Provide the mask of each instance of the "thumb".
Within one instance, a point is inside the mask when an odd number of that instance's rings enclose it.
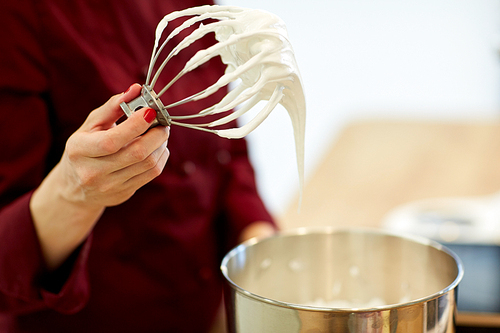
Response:
[[[138,83],[134,83],[123,93],[112,96],[106,103],[92,111],[87,118],[81,128],[81,130],[90,132],[109,129],[115,126],[115,124],[124,114],[120,106],[120,103],[125,102],[129,102],[140,95],[141,87]]]

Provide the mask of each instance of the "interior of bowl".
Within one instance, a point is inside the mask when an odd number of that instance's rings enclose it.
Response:
[[[223,272],[233,286],[249,293],[269,300],[293,304],[323,308],[340,308],[344,309],[373,308],[409,303],[434,297],[454,287],[462,273],[460,264],[455,256],[438,244],[427,240],[411,238],[372,230],[335,230],[303,231],[280,235],[253,243],[244,244],[236,248],[227,255],[223,263]]]

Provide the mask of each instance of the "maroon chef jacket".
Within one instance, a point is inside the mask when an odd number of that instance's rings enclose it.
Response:
[[[258,196],[244,141],[224,139],[212,134],[173,126],[169,142],[170,158],[161,176],[137,191],[131,199],[121,205],[107,209],[88,238],[57,272],[49,274],[45,271],[29,208],[30,195],[51,168],[58,162],[67,139],[83,122],[91,110],[103,104],[111,95],[124,91],[134,82],[143,83],[153,44],[156,25],[164,15],[173,11],[208,3],[202,0],[169,1],[165,0],[17,0],[0,2],[0,187],[0,332],[204,332],[210,325],[221,298],[221,279],[219,268],[221,257],[235,242],[240,231],[252,221],[271,219]],[[218,58],[194,71],[193,76],[174,85],[164,96],[164,102],[174,101],[204,89],[222,75],[224,67]],[[214,37],[209,37],[173,58],[157,86],[162,87],[200,47],[207,47]],[[210,98],[173,109],[174,114],[191,114],[219,100],[226,92],[220,91]],[[175,45],[184,34],[173,40]]]

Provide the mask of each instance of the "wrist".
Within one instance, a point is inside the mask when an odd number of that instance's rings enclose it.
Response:
[[[44,180],[40,186],[34,191],[30,201],[30,209],[35,229],[40,242],[41,249],[47,266],[51,270],[60,266],[66,259],[86,238],[104,211],[105,207],[97,205],[86,204],[83,200],[78,200],[78,196],[67,194],[71,193],[63,178],[60,177],[59,168],[58,164]]]
[[[239,239],[239,243],[243,242],[252,238],[262,238],[269,237],[276,233],[276,228],[271,223],[263,221],[256,221],[244,228],[241,233]]]

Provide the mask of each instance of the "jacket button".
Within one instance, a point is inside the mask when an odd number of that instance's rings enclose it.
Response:
[[[218,162],[222,165],[227,165],[231,160],[231,154],[226,150],[219,150],[217,153],[217,158]]]
[[[196,166],[194,162],[190,161],[187,161],[183,163],[183,170],[186,175],[189,175],[195,172],[196,170]]]

